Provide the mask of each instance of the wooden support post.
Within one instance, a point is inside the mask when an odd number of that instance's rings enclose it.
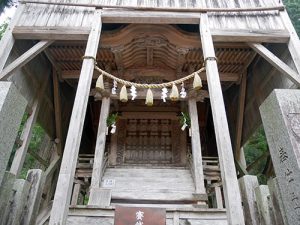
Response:
[[[237,117],[236,128],[235,149],[234,147],[235,153],[235,159],[241,163],[240,159],[241,157],[241,146],[243,126],[244,115],[245,101],[246,92],[247,80],[247,72],[245,71],[242,75],[242,80],[240,85],[239,96],[239,100]]]
[[[0,73],[4,67],[7,60],[15,42],[15,38],[13,36],[12,31],[16,24],[19,20],[22,14],[25,7],[25,4],[19,4],[19,5],[15,14],[12,20],[8,26],[7,29],[0,42],[0,49],[2,49],[2,51],[0,53]]]
[[[71,204],[72,206],[76,206],[78,201],[79,193],[80,195],[81,184],[79,183],[75,183],[74,186],[72,195]]]
[[[62,134],[62,127],[61,108],[61,104],[60,91],[58,78],[57,73],[56,71],[53,71],[53,91],[55,116],[55,122],[56,134],[56,138],[59,140],[56,140],[57,144],[57,150],[59,155],[63,154],[62,153],[62,143],[63,139]]]
[[[110,105],[110,98],[103,97],[105,98],[102,98],[102,102],[100,116],[98,128],[97,139],[96,143],[94,159],[92,176],[90,188],[91,192],[89,200],[89,204],[95,201],[92,199],[94,195],[91,193],[96,189],[100,187],[101,180],[102,176],[102,169],[104,153],[105,149],[106,135],[106,126],[107,128],[106,121],[109,113]]]
[[[10,172],[14,174],[15,174],[17,178],[19,176],[22,169],[31,139],[33,128],[35,124],[39,111],[41,103],[42,97],[43,97],[47,82],[46,81],[43,85],[42,90],[37,93],[36,98],[33,104],[32,109],[31,115],[29,117],[26,122],[21,136],[22,144],[16,151],[10,170]]]
[[[290,19],[286,10],[279,12],[282,20],[284,24],[290,35],[290,37],[287,45],[296,68],[298,72],[299,74],[300,72],[300,51],[299,53],[300,45],[300,41],[296,31]]]
[[[198,115],[196,101],[195,99],[189,99],[188,101],[188,105],[189,113],[191,121],[191,135],[192,149],[193,165],[195,184],[195,190],[196,194],[206,194],[206,190],[204,184],[204,177],[202,161],[202,153],[201,148],[200,133],[199,128]]]
[[[16,70],[20,68],[26,64],[30,61],[36,56],[54,42],[52,41],[46,40],[48,41],[41,41],[36,44],[31,48],[11,63],[6,67],[3,70],[0,74],[0,80],[7,80],[8,77]]]
[[[208,86],[213,118],[215,132],[218,152],[223,186],[226,209],[229,224],[234,225],[245,225],[243,214],[241,200],[235,167],[234,160],[226,115],[224,102],[217,64],[215,57],[215,53],[211,33],[209,27],[208,15],[204,12],[201,16],[200,30],[203,53],[206,64],[206,69]]]
[[[299,74],[292,69],[280,59],[276,56],[270,51],[267,48],[260,44],[250,43],[248,43],[249,46],[266,60],[272,65],[279,71],[293,82],[299,87],[300,85],[300,78]]]
[[[71,196],[73,183],[80,145],[83,128],[86,112],[94,68],[94,60],[91,58],[85,58],[82,65],[81,74],[78,85],[68,132],[66,140],[64,152],[62,160],[60,172],[58,180],[49,224],[52,225],[65,224],[67,218]],[[101,18],[101,12],[96,9],[94,17],[92,27],[87,43],[85,54],[87,56],[96,57],[97,52],[100,39],[101,29],[102,25]]]

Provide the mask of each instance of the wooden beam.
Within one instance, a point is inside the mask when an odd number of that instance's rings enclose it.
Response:
[[[188,102],[189,116],[190,114],[191,124],[191,139],[192,149],[193,165],[195,184],[195,190],[196,194],[206,194],[206,190],[204,184],[204,175],[203,171],[202,154],[201,148],[200,133],[199,127],[198,116],[196,101],[195,99],[190,99]]]
[[[4,67],[7,60],[15,42],[15,38],[13,36],[12,32],[15,26],[19,20],[22,14],[25,7],[25,5],[23,4],[19,4],[16,12],[12,20],[9,24],[0,42],[0,49],[2,49],[2,51],[0,53],[0,73]]]
[[[140,11],[114,10],[108,9],[103,9],[103,23],[129,23],[152,24],[195,24],[199,22],[200,17],[198,13],[193,13],[173,12],[157,12],[149,10],[147,13]]]
[[[54,42],[52,41],[40,41],[27,51],[19,57],[6,67],[3,70],[0,74],[0,80],[7,80],[8,77],[16,70],[20,68],[26,64],[30,61],[36,56]]]
[[[252,43],[248,43],[249,46],[255,51],[272,65],[279,71],[293,82],[298,86],[300,86],[300,78],[299,74],[292,69],[286,64],[282,61],[270,51],[267,48],[260,44]]]
[[[50,40],[70,40],[74,41],[87,40],[89,35],[90,29],[91,28],[82,28],[78,27],[74,28],[57,26],[56,27],[38,26],[40,27],[15,26],[12,32],[13,35],[15,39],[19,39]]]
[[[61,102],[60,89],[58,79],[57,72],[53,71],[53,98],[55,114],[55,122],[56,140],[57,146],[57,150],[59,155],[62,155],[62,151],[63,151],[62,147],[63,145],[62,140],[63,142],[62,125],[62,120],[61,115],[62,117],[61,108]]]
[[[58,180],[49,224],[52,225],[65,224],[68,214],[74,177],[75,173],[83,128],[86,112],[94,68],[94,60],[91,58],[85,58],[82,65],[81,74],[77,89],[67,136]],[[102,24],[101,19],[101,11],[96,10],[94,15],[92,27],[87,44],[85,55],[87,56],[96,57],[100,38]]]
[[[33,157],[46,168],[49,166],[49,163],[45,160],[38,154],[33,150],[29,148],[28,149],[28,153]]]
[[[242,81],[240,85],[239,95],[239,99],[237,115],[236,128],[236,132],[234,149],[236,161],[237,160],[238,162],[241,156],[241,145],[242,137],[243,125],[245,106],[246,89],[247,85],[247,71],[245,71],[242,76]]]
[[[289,51],[293,60],[298,73],[300,73],[300,53],[299,51],[300,47],[300,43],[299,38],[295,29],[290,19],[286,10],[280,12],[280,16],[288,32],[289,32],[290,38],[287,44],[288,46]]]
[[[48,180],[59,166],[60,160],[61,162],[61,157],[59,155],[55,155],[54,159],[51,161],[49,165],[44,174],[46,182]]]
[[[115,61],[117,66],[118,72],[118,73],[121,77],[123,74],[124,69],[123,62],[122,52],[123,48],[122,46],[118,46],[120,47],[113,48],[110,50],[114,53]]]
[[[41,89],[36,95],[33,105],[31,109],[31,113],[26,122],[23,129],[21,137],[22,145],[16,150],[15,154],[10,170],[10,172],[14,174],[15,174],[17,178],[20,174],[22,169],[32,136],[33,128],[36,122],[44,93],[47,86],[47,82],[44,82],[44,83]]]
[[[121,12],[112,11],[106,12],[105,9],[102,15],[107,17],[102,19],[108,23],[126,23],[139,23],[143,24],[147,23],[152,24],[199,24],[199,14],[191,13],[187,14],[183,13],[177,13],[147,12],[147,14],[140,12],[129,12],[125,11]],[[289,43],[290,35],[287,30],[267,30],[263,32],[260,30],[235,30],[211,29],[213,41],[221,43],[227,42],[231,43],[238,42],[255,42],[259,43],[263,42],[268,43]],[[44,27],[15,27],[13,30],[13,35],[15,39],[57,40],[87,40],[90,28],[80,29],[74,29],[66,27]]]
[[[90,193],[89,204],[96,201],[92,198],[97,196],[91,194],[96,190],[101,187],[100,186],[102,177],[102,171],[104,154],[106,142],[106,130],[107,126],[106,121],[109,114],[110,106],[110,98],[103,97],[102,100],[100,116],[97,135],[95,151],[92,175],[90,189],[91,195]]]
[[[207,14],[201,14],[200,31],[204,58],[207,59],[206,64],[207,80],[210,98],[212,112],[218,153],[221,172],[227,216],[228,224],[236,224],[243,225],[245,224],[244,220],[243,211],[237,178],[235,169],[234,160],[230,137],[224,102],[217,64],[215,59],[215,54],[213,42],[210,30],[208,26],[209,23]]]
[[[227,30],[219,29],[221,30],[216,29],[212,29],[211,31],[212,37],[214,42],[257,42],[262,43],[260,42],[271,43],[286,43],[288,42],[290,37],[289,33],[285,30],[267,30],[262,32],[261,30],[231,30],[225,29]]]

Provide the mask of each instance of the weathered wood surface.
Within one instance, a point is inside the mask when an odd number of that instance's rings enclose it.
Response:
[[[209,27],[208,26],[208,18],[207,14],[201,14],[200,31],[204,58],[211,57],[206,62],[207,79],[209,92],[213,118],[215,132],[220,165],[225,202],[229,224],[238,224],[242,225],[245,224],[244,219],[241,202],[241,198],[239,192],[239,188],[237,180],[231,143],[228,126],[227,119],[221,86],[218,74],[218,67],[215,58],[215,54],[214,47]]]
[[[100,117],[98,126],[97,139],[94,158],[93,170],[91,183],[91,191],[93,191],[92,189],[95,188],[99,188],[100,186],[102,175],[102,167],[106,142],[106,133],[107,123],[106,123],[110,108],[110,98],[102,98]]]
[[[7,79],[14,71],[23,66],[35,57],[52,43],[54,42],[52,41],[40,41],[14,61],[4,68],[0,74],[0,80],[7,80]]]
[[[194,173],[193,171],[195,183],[195,192],[198,193],[205,194],[206,190],[204,186],[204,178],[202,162],[202,157],[201,144],[200,135],[199,124],[198,119],[197,104],[195,99],[190,99],[188,102],[189,113],[191,121],[191,138],[193,163],[193,167]]]
[[[291,80],[298,86],[300,86],[300,77],[298,73],[296,72],[283,62],[276,56],[274,54],[261,44],[249,43],[249,46],[260,55],[270,63],[284,75],[285,75]]]
[[[195,191],[195,185],[188,169],[179,169],[173,168],[167,169],[133,168],[107,168],[102,180],[101,187],[106,188],[105,181],[108,180],[114,180],[114,182],[111,186],[112,192],[112,199],[114,200],[127,199],[128,201],[135,200],[143,201],[147,200],[158,201],[188,201],[192,202],[197,200],[193,194]]]
[[[46,5],[32,4],[26,4],[25,10],[17,26],[58,26],[65,27],[69,26],[78,27],[91,27],[90,21],[92,20],[93,8],[83,7]],[[210,21],[210,28],[214,29],[232,29],[234,28],[248,30],[246,29],[261,31],[271,29],[279,29],[284,30],[283,24],[277,11],[271,11],[267,12],[229,13],[209,13]],[[191,24],[191,23],[198,24],[197,20],[199,15],[191,13],[163,13],[153,12],[149,14],[148,18],[140,18],[146,15],[142,12],[135,13],[131,10],[121,10],[103,9],[103,23],[109,23],[113,22],[120,23],[136,23],[140,22],[147,23],[160,23],[164,22],[170,24],[182,23]],[[198,8],[202,6],[201,1],[182,0],[168,1],[163,1],[159,0],[153,1],[136,1],[129,1],[101,0],[103,1],[94,0],[89,3],[92,4],[117,5],[123,6],[139,6],[161,8]],[[278,6],[277,0],[271,0],[267,2],[262,0],[257,1],[253,1],[238,0],[237,2],[227,1],[205,1],[208,8],[248,8],[259,7]],[[122,11],[126,11],[127,17],[124,15],[122,18]],[[82,3],[82,1],[77,0],[73,3]],[[137,14],[134,17],[129,15],[133,13]],[[119,17],[118,21],[115,19]],[[111,20],[115,17],[114,21]]]
[[[0,73],[4,67],[7,60],[15,42],[15,40],[12,34],[12,30],[13,30],[15,25],[19,20],[22,14],[25,7],[25,5],[19,5],[17,10],[12,20],[9,24],[0,42],[0,49],[5,49],[5,51],[1,51],[0,56]]]
[[[94,59],[84,59],[83,61],[81,73],[84,74],[79,80],[74,104],[67,137],[61,167],[54,199],[53,208],[50,219],[50,225],[54,225],[59,223],[64,224],[66,221],[71,195],[73,182],[74,178],[78,155],[81,139],[86,111],[94,67]],[[96,10],[93,21],[93,26],[87,44],[85,55],[88,56],[96,57],[100,36],[102,23],[101,22],[101,12]]]

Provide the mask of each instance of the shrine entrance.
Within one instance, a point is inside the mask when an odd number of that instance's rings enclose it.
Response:
[[[139,114],[141,115],[137,118],[135,113],[127,113],[126,116],[118,121],[117,146],[117,164],[130,165],[182,165],[185,163],[186,145],[186,133],[180,129],[180,123],[178,118],[175,113],[162,113],[158,114],[156,113],[150,114],[146,112]]]

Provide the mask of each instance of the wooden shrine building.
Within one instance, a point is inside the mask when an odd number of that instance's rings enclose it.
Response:
[[[257,224],[252,213],[254,209],[250,203],[254,189],[245,190],[237,178],[247,174],[243,146],[262,122],[259,107],[273,90],[296,88],[300,85],[300,42],[281,0],[97,0],[55,1],[39,0],[22,0],[0,43],[0,180],[0,224],[48,224],[53,225],[114,224],[117,207],[165,209],[166,224],[225,225]],[[27,154],[34,124],[39,122],[51,140],[52,146],[50,150],[51,159],[45,171],[28,171],[27,180],[18,179]],[[162,96],[162,88],[137,88],[133,91],[131,85],[127,85],[128,101],[119,101],[123,85],[122,81],[148,86],[168,83],[165,102]],[[8,161],[24,111],[29,114],[11,166],[7,169]],[[193,89],[193,81],[197,75],[201,78],[202,86],[200,90]],[[104,88],[99,92],[96,82],[101,73],[103,70]],[[180,96],[175,102],[169,98],[175,85]],[[152,107],[145,104],[150,89],[154,99]],[[158,224],[153,218],[151,224]],[[131,100],[132,93],[137,96]]]

